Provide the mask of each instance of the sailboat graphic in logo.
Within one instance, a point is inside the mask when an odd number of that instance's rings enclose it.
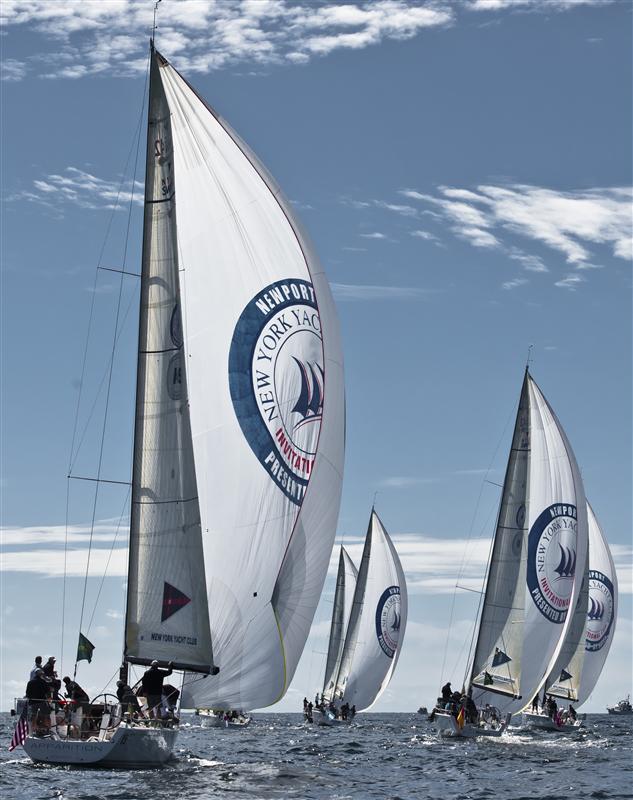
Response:
[[[590,598],[590,606],[588,612],[588,620],[600,620],[604,617],[605,608],[603,603],[592,598]]]
[[[574,578],[576,562],[576,551],[567,547],[563,547],[560,543],[558,544],[561,556],[558,566],[553,570],[558,574],[559,578],[555,580]]]
[[[300,414],[302,418],[294,425],[293,430],[296,430],[307,423],[321,419],[323,407],[323,392],[324,372],[319,364],[304,363],[294,356],[292,356],[300,371],[301,385],[299,397],[291,412]]]
[[[399,633],[400,628],[401,620],[400,614],[396,611],[394,611],[394,620],[392,625],[391,626],[391,630],[395,633]]]

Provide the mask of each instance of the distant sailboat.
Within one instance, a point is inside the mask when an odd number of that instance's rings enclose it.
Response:
[[[146,665],[155,660],[186,672],[182,704],[236,709],[266,706],[280,699],[288,688],[306,640],[324,582],[336,528],[343,468],[344,428],[343,368],[337,321],[328,282],[307,239],[272,178],[247,147],[152,45],[151,54],[140,321],[124,663]],[[34,761],[105,766],[157,766],[171,757],[177,727],[152,727],[102,703],[98,741],[71,738],[67,724],[45,738],[30,735],[23,745]]]
[[[558,659],[543,687],[543,696],[548,695],[579,707],[589,698],[601,674],[612,642],[617,614],[617,580],[614,563],[605,537],[591,506],[587,503],[589,546],[586,575],[576,609],[575,616]],[[563,722],[552,720],[545,712],[527,711],[523,715],[523,721],[526,726],[566,732],[576,730],[581,724],[581,720],[567,720]]]
[[[511,715],[522,710],[542,687],[558,658],[574,617],[568,610],[576,609],[586,562],[588,543],[586,502],[581,478],[572,449],[558,420],[530,374],[526,369],[517,415],[488,570],[484,597],[475,637],[474,655],[464,684],[475,707],[481,710],[477,720],[440,711],[435,713],[435,720],[444,735],[459,736],[500,735]]]
[[[371,707],[387,687],[395,669],[403,643],[406,625],[408,603],[405,577],[400,560],[393,544],[376,513],[372,510],[360,567],[357,576],[346,552],[342,549],[339,566],[323,691],[324,701],[322,708],[313,710],[313,721],[323,725],[338,724],[341,720],[327,708],[330,704],[339,709],[343,706],[354,707],[358,713]],[[353,595],[349,606],[350,588]]]

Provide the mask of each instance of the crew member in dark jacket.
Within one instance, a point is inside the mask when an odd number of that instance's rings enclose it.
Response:
[[[118,680],[116,694],[123,708],[123,712],[142,715],[141,707],[135,694],[131,687],[122,680]]]
[[[89,705],[89,696],[80,685],[67,676],[63,678],[63,682],[65,685],[65,691],[67,699],[74,702],[75,706],[84,708],[85,706]]]
[[[42,726],[48,729],[50,722],[50,707],[48,703],[48,699],[51,688],[50,684],[46,681],[44,673],[42,669],[38,669],[34,678],[27,683],[25,694],[28,701],[28,714],[29,718],[37,727]]]
[[[155,718],[160,718],[160,709],[162,701],[163,682],[166,677],[172,674],[172,667],[170,662],[167,670],[159,669],[157,661],[152,661],[150,668],[144,674],[141,681],[142,692],[147,701],[150,717]]]

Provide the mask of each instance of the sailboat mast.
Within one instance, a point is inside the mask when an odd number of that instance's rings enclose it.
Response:
[[[141,371],[141,361],[140,354],[143,330],[146,323],[143,300],[145,286],[147,282],[149,273],[149,260],[147,256],[147,238],[144,233],[142,243],[141,262],[141,274],[139,286],[139,301],[137,351],[137,370],[135,388],[135,418],[133,440],[132,475],[132,487],[137,486],[139,467],[136,456],[140,435],[140,422],[139,407],[141,403],[140,393]],[[127,594],[125,608],[123,654],[120,678],[127,682],[128,662],[126,658],[128,621],[129,617],[131,584],[132,546],[132,533],[134,514],[134,489],[132,488],[132,497],[130,504],[130,519],[127,573]],[[148,187],[150,176],[150,141],[151,99],[153,95],[153,82],[155,78],[152,67],[154,59],[154,39],[152,34],[149,45],[149,77],[146,143],[145,176],[144,186]],[[150,222],[150,208],[144,203],[143,230],[145,232]],[[156,6],[154,12],[154,25],[152,33],[154,34],[156,23]],[[145,188],[145,197],[148,192]]]

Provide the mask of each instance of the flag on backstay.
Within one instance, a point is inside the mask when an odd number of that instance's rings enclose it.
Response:
[[[484,673],[484,685],[490,685],[494,683],[493,678],[486,670]]]
[[[27,709],[27,705],[25,704],[14,730],[14,732],[8,748],[11,752],[17,747],[23,745],[28,735]]]
[[[80,632],[79,638],[76,661],[87,660],[90,664],[92,657],[95,646]]]
[[[572,678],[572,675],[564,669],[562,669],[559,679],[559,681],[564,681],[568,680]]]

